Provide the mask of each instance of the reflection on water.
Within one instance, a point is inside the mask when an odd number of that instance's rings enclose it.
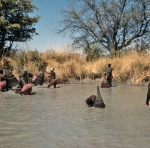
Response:
[[[143,86],[135,86],[117,85],[111,88],[104,88],[100,89],[106,108],[104,109],[100,109],[92,107],[88,108],[85,104],[85,99],[91,95],[96,94],[96,88],[98,84],[70,84],[64,85],[60,84],[58,88],[54,89],[52,86],[50,89],[34,86],[33,91],[37,93],[30,96],[20,96],[11,91],[4,93],[0,93],[0,148],[97,148],[149,148],[150,140],[150,113],[147,106],[145,104],[146,99],[147,87]]]

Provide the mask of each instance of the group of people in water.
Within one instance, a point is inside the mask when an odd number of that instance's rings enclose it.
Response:
[[[100,94],[99,88],[97,88],[97,97],[96,95],[92,95],[88,98],[85,100],[87,106],[90,107],[94,107],[92,106],[96,107],[98,103],[99,108],[101,105],[101,108],[105,108],[105,106],[103,102],[102,98]],[[106,70],[105,72],[104,70],[104,79],[103,79],[101,84],[101,88],[107,88],[112,87],[112,81],[113,77],[112,72],[111,64],[108,64],[108,66]],[[147,96],[146,101],[146,105],[148,105],[150,111],[150,84],[149,82]]]
[[[50,72],[45,71],[47,70],[42,70],[42,72],[38,75],[30,73],[25,70],[19,77],[19,80],[18,80],[13,76],[11,72],[8,73],[7,71],[9,71],[8,69],[4,68],[0,70],[0,91],[4,92],[9,90],[13,85],[17,84],[17,88],[16,86],[15,92],[21,95],[30,95],[32,91],[32,86],[31,84],[32,82],[35,85],[42,85],[44,82],[44,73],[48,74],[49,79],[49,83],[47,87],[48,88],[50,88],[51,85],[54,85],[54,88],[56,88],[57,82],[56,75],[54,71],[54,70],[53,66],[50,70]],[[28,82],[31,80],[31,83],[30,83]],[[11,74],[11,78],[10,76]],[[16,82],[17,80],[17,83]],[[14,83],[16,84],[13,84]]]
[[[56,88],[57,82],[56,76],[53,66],[50,70],[50,72],[45,71],[47,70],[42,70],[42,72],[38,75],[30,73],[26,71],[23,72],[19,77],[19,82],[10,71],[8,68],[4,67],[1,69],[0,70],[0,91],[4,92],[7,91],[15,85],[17,85],[15,92],[20,94],[21,95],[30,95],[32,91],[32,86],[31,84],[32,83],[35,85],[42,85],[44,82],[44,73],[48,74],[49,80],[49,82],[47,88],[50,88],[51,85],[54,85],[54,88]],[[101,88],[107,88],[112,87],[112,78],[113,80],[112,69],[111,64],[108,64],[108,66],[106,70],[104,72],[104,79],[103,79],[101,84]],[[86,99],[86,103],[89,107],[96,106],[96,98],[99,97],[95,95],[91,95],[90,97]],[[148,89],[146,103],[149,107],[149,111],[150,109],[150,84],[149,82]],[[103,102],[99,92],[99,88],[97,88],[97,93],[100,97],[100,107],[101,105],[104,109],[105,106]],[[32,82],[30,84],[29,82],[30,79],[31,81]]]

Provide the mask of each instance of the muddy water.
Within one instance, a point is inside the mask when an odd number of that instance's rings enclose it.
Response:
[[[85,99],[91,95],[96,93],[96,88],[98,84],[59,84],[55,90],[52,86],[50,89],[44,88],[46,85],[42,87],[36,86],[33,87],[33,95],[29,96],[20,96],[11,91],[4,93],[0,93],[0,148],[97,148],[149,148],[150,142],[150,112],[145,104],[147,90],[147,86],[138,86],[116,85],[114,87],[106,89],[107,88],[100,89],[106,108],[104,109],[98,109],[93,107],[89,108],[85,106]]]

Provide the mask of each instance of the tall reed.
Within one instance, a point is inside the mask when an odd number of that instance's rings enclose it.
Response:
[[[97,78],[102,78],[104,70],[105,70],[109,62],[110,64],[111,62],[113,69],[113,73],[114,81],[121,82],[129,84],[141,84],[141,83],[150,81],[150,60],[149,55],[150,54],[141,52],[142,53],[128,51],[123,53],[116,57],[110,58],[112,57],[101,57],[98,59],[90,62],[86,62],[85,57],[79,53],[70,51],[65,49],[65,50],[56,51],[54,50],[48,50],[44,52],[33,51],[29,50],[23,50],[18,53],[13,57],[11,59],[9,58],[4,58],[0,60],[0,69],[8,59],[10,62],[10,64],[13,68],[13,72],[17,78],[24,70],[30,71],[28,72],[33,73],[39,74],[42,69],[42,68],[46,68],[46,71],[49,72],[51,67],[54,67],[57,76],[58,82],[62,83],[65,82],[71,82],[75,79],[82,81],[84,79],[89,78],[94,80]],[[49,79],[47,74],[45,74],[45,75],[45,80]]]

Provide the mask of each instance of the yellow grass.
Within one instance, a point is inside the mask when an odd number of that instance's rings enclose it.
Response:
[[[88,78],[95,79],[95,77],[97,77],[102,78],[103,74],[104,71],[107,66],[108,62],[112,64],[113,72],[113,76],[115,81],[128,83],[131,84],[140,84],[142,83],[150,80],[150,55],[146,53],[131,52],[127,52],[123,53],[118,57],[113,58],[107,57],[102,57],[95,61],[91,62],[86,62],[82,55],[65,49],[65,50],[56,51],[54,50],[48,50],[44,52],[38,53],[40,52],[33,52],[28,50],[22,51],[15,57],[9,58],[4,58],[0,60],[0,68],[4,65],[5,61],[9,60],[10,64],[13,68],[13,72],[17,77],[25,70],[26,70],[31,73],[36,73],[36,74],[40,73],[41,69],[38,68],[42,66],[46,63],[46,71],[49,72],[51,67],[54,67],[59,82],[64,82],[68,81],[72,82],[72,79],[76,79],[81,80]],[[45,74],[46,81],[48,79],[47,74]]]

